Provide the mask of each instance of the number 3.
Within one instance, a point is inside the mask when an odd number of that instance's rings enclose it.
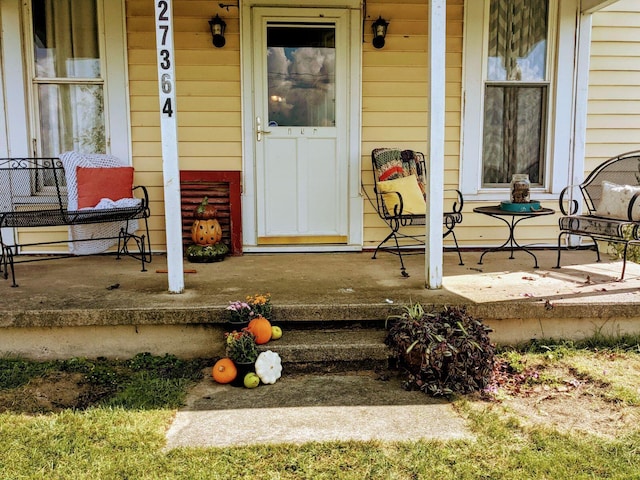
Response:
[[[162,62],[160,64],[161,68],[166,69],[164,70],[169,69],[171,64],[170,59],[170,54],[168,50],[165,49],[161,50],[160,54],[162,58]]]

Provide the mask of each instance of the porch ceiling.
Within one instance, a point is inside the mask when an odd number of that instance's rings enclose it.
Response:
[[[617,2],[619,0],[582,0],[581,5],[581,13],[593,13],[599,10]]]

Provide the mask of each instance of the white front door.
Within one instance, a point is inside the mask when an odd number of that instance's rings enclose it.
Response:
[[[348,11],[332,9],[278,8],[260,7],[252,10],[253,108],[253,130],[256,239],[256,246],[285,245],[347,245],[349,238],[349,214],[348,97]]]

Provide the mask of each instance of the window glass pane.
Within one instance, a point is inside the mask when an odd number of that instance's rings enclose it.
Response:
[[[542,180],[542,161],[544,149],[544,128],[546,115],[547,87],[487,86],[485,93],[485,107],[483,141],[483,186],[502,186],[509,183],[513,174],[526,172],[533,184],[540,184]]]
[[[46,156],[57,156],[62,152],[72,150],[83,153],[105,153],[106,149],[105,140],[105,129],[103,99],[103,90],[101,85],[50,85],[38,85],[38,96],[40,107],[41,155]]]
[[[547,34],[548,26],[548,0],[491,0],[490,7],[487,79],[495,81],[541,81],[546,79]]]
[[[100,64],[96,5],[94,0],[32,0],[34,55],[36,76],[50,78],[100,78]]]
[[[270,126],[335,126],[335,27],[323,25],[307,25],[287,26],[267,26],[268,104],[268,118]]]

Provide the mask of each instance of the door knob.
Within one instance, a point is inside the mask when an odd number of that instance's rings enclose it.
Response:
[[[258,115],[258,117],[256,117],[256,132],[257,140],[259,143],[262,139],[262,135],[265,134],[269,134],[272,132],[267,130],[262,130],[262,126],[261,119]]]

